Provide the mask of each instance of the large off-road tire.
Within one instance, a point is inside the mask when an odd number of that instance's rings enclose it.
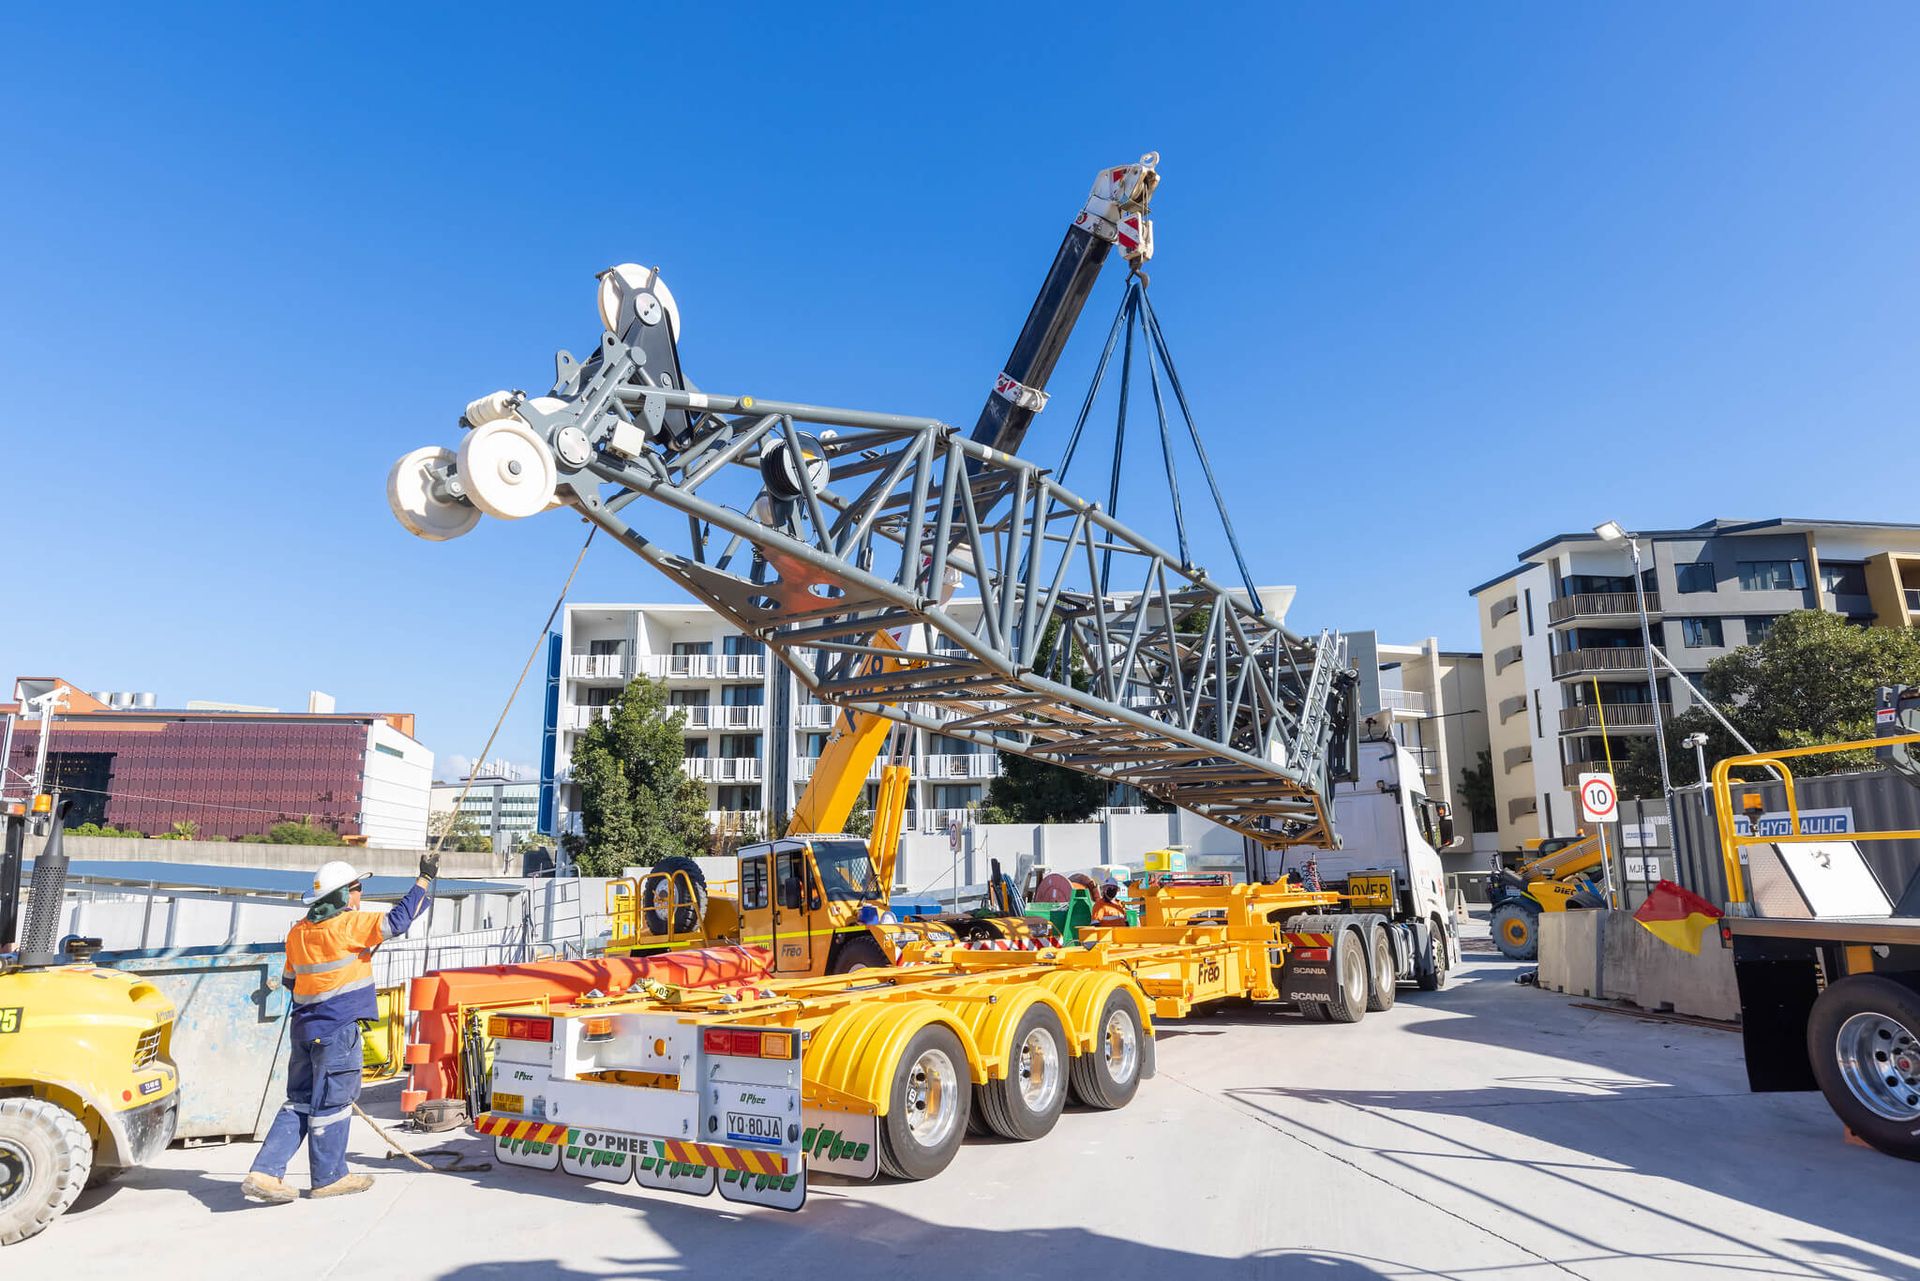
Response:
[[[1064,1108],[1068,1092],[1070,1045],[1059,1015],[1049,1006],[1036,1003],[1028,1009],[1015,1028],[1007,1060],[1007,1077],[990,1081],[974,1092],[974,1110],[992,1132],[1011,1140],[1028,1141],[1043,1137],[1053,1129]]]
[[[1376,924],[1370,932],[1368,947],[1369,990],[1366,1007],[1369,1013],[1384,1012],[1392,1008],[1397,998],[1398,975],[1388,930],[1383,924]]]
[[[892,965],[879,944],[869,935],[848,938],[843,944],[832,962],[830,973],[838,975],[873,968],[884,968]]]
[[[1911,1160],[1920,1160],[1920,993],[1893,979],[1867,974],[1841,978],[1816,999],[1808,1020],[1808,1049],[1813,1073],[1833,1111],[1860,1138],[1881,1152]]]
[[[37,1234],[68,1209],[86,1184],[92,1163],[94,1144],[80,1119],[58,1105],[35,1098],[0,1099],[0,1246],[11,1245]]]
[[[1332,962],[1336,979],[1335,999],[1323,1004],[1327,1021],[1335,1023],[1358,1023],[1367,1011],[1370,991],[1369,972],[1369,953],[1362,935],[1356,930],[1342,929],[1336,934]]]
[[[960,1041],[951,1029],[934,1023],[921,1029],[909,1042],[894,1066],[889,1087],[889,1109],[878,1125],[878,1162],[882,1171],[891,1177],[918,1182],[941,1173],[954,1157],[966,1135],[972,1094],[969,1062]]]
[[[648,934],[656,936],[688,934],[698,929],[705,916],[708,900],[706,878],[696,861],[685,856],[671,855],[655,863],[641,879],[640,892],[643,926]],[[693,897],[688,897],[689,883]]]
[[[1416,964],[1416,982],[1420,991],[1440,991],[1446,984],[1450,967],[1450,953],[1445,933],[1438,920],[1429,922],[1426,932],[1425,946],[1427,951],[1424,963]]]
[[[1146,1056],[1145,1033],[1138,1009],[1128,991],[1118,988],[1108,995],[1095,1022],[1092,1049],[1071,1059],[1069,1078],[1074,1098],[1086,1106],[1106,1111],[1125,1107],[1137,1092]]]
[[[1538,913],[1511,901],[1496,907],[1491,914],[1490,923],[1493,942],[1502,954],[1513,960],[1529,961],[1538,959]]]

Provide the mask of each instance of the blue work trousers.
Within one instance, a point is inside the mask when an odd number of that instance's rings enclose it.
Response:
[[[321,1040],[295,1040],[290,1056],[288,1072],[288,1100],[276,1115],[251,1170],[281,1179],[303,1142],[308,1142],[311,1186],[316,1189],[335,1183],[347,1174],[346,1155],[352,1105],[360,1093],[363,1055],[361,1028],[357,1022],[348,1022]]]

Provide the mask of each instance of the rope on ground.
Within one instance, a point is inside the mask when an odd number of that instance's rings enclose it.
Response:
[[[489,1161],[466,1161],[462,1153],[447,1149],[429,1152],[428,1156],[451,1158],[449,1162],[439,1165],[432,1164],[402,1146],[389,1131],[355,1102],[350,1105],[355,1113],[376,1131],[394,1153],[427,1172],[479,1172],[493,1169]]]

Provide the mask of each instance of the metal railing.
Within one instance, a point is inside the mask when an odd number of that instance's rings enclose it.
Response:
[[[1560,709],[1559,722],[1561,731],[1569,731],[1605,728],[1610,731],[1615,729],[1634,730],[1651,728],[1653,724],[1653,705],[1649,703],[1609,703],[1600,705],[1588,704]],[[1660,711],[1663,717],[1671,716],[1671,705],[1662,703]]]
[[[799,729],[814,730],[826,730],[832,728],[839,714],[838,710],[830,705],[817,703],[802,703],[794,708],[794,726]]]
[[[721,654],[642,655],[636,663],[640,672],[655,679],[758,679],[764,677],[766,670],[766,656],[762,654],[739,655]]]
[[[1635,592],[1580,593],[1550,601],[1548,610],[1550,624],[1557,625],[1578,618],[1632,615],[1638,617],[1639,603]],[[1661,613],[1661,601],[1658,592],[1647,592],[1646,607],[1650,615]]]
[[[1422,713],[1430,711],[1430,702],[1425,692],[1383,688],[1380,692],[1382,709]]]
[[[609,718],[613,709],[609,706],[578,706],[568,710],[566,721],[567,727],[576,730],[584,730],[597,720],[603,721]]]
[[[946,833],[952,823],[957,822],[964,828],[972,823],[971,810],[964,808],[958,809],[928,809],[921,811],[918,817],[919,830],[926,833]]]
[[[766,714],[765,706],[736,706],[713,704],[677,705],[669,710],[684,713],[685,719],[684,728],[689,730],[726,729],[764,729]]]
[[[690,777],[699,781],[725,783],[760,781],[761,761],[756,757],[684,757],[682,763],[683,771]]]
[[[998,752],[988,752],[957,754],[929,754],[923,758],[921,776],[930,779],[987,779],[998,777],[1002,772]]]
[[[568,656],[567,671],[569,677],[577,679],[596,679],[619,680],[625,679],[628,669],[627,661],[619,654],[573,654]]]
[[[1639,646],[1576,649],[1552,655],[1552,673],[1557,678],[1592,673],[1644,672],[1647,660],[1646,650]]]

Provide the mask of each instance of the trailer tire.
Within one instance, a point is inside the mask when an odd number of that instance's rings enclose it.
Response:
[[[1073,1095],[1084,1106],[1111,1111],[1126,1106],[1137,1092],[1145,1059],[1144,1032],[1139,1012],[1130,994],[1123,988],[1116,988],[1105,999],[1093,1029],[1092,1049],[1072,1058],[1069,1076]]]
[[[1920,993],[1893,979],[1868,973],[1839,979],[1815,1001],[1808,1020],[1807,1043],[1813,1073],[1832,1110],[1857,1136],[1884,1154],[1920,1161],[1920,1050]]]
[[[878,1162],[883,1172],[899,1180],[918,1181],[936,1176],[950,1164],[967,1133],[972,1087],[968,1057],[957,1035],[948,1027],[936,1023],[925,1026],[912,1037],[894,1065],[889,1086],[889,1109],[878,1125]]]
[[[1030,1141],[1043,1137],[1053,1129],[1067,1102],[1067,1078],[1072,1057],[1064,1026],[1058,1014],[1049,1006],[1037,1002],[1028,1009],[1014,1029],[1006,1059],[1007,1075],[977,1088],[974,1095],[974,1115],[980,1117],[992,1133],[1015,1141]]]
[[[705,874],[694,859],[680,855],[671,855],[656,862],[642,878],[639,897],[642,908],[642,923],[647,933],[656,936],[690,933],[699,927],[706,914],[708,898]],[[690,883],[692,891],[692,902],[687,900],[681,891]],[[684,873],[684,881],[674,873]]]
[[[1416,982],[1420,991],[1438,991],[1445,987],[1449,971],[1449,950],[1444,932],[1437,921],[1432,921],[1422,932],[1425,937],[1421,944],[1425,950],[1424,962],[1416,963]]]
[[[1538,959],[1538,912],[1511,900],[1495,908],[1490,917],[1490,928],[1493,941],[1500,952],[1510,959],[1525,961]]]
[[[1368,1010],[1370,988],[1368,952],[1359,930],[1344,928],[1336,935],[1333,960],[1336,980],[1334,999],[1323,1005],[1328,1022],[1348,1024],[1360,1022]]]
[[[837,975],[846,974],[869,968],[884,968],[893,965],[876,941],[869,935],[848,938],[834,959],[830,973]]]
[[[69,1208],[82,1191],[91,1169],[95,1144],[79,1118],[55,1103],[32,1097],[0,1099],[0,1246],[15,1244],[40,1232]]]
[[[1388,928],[1377,921],[1368,932],[1369,991],[1366,1004],[1367,1013],[1385,1012],[1392,1008],[1397,997],[1398,972]]]

